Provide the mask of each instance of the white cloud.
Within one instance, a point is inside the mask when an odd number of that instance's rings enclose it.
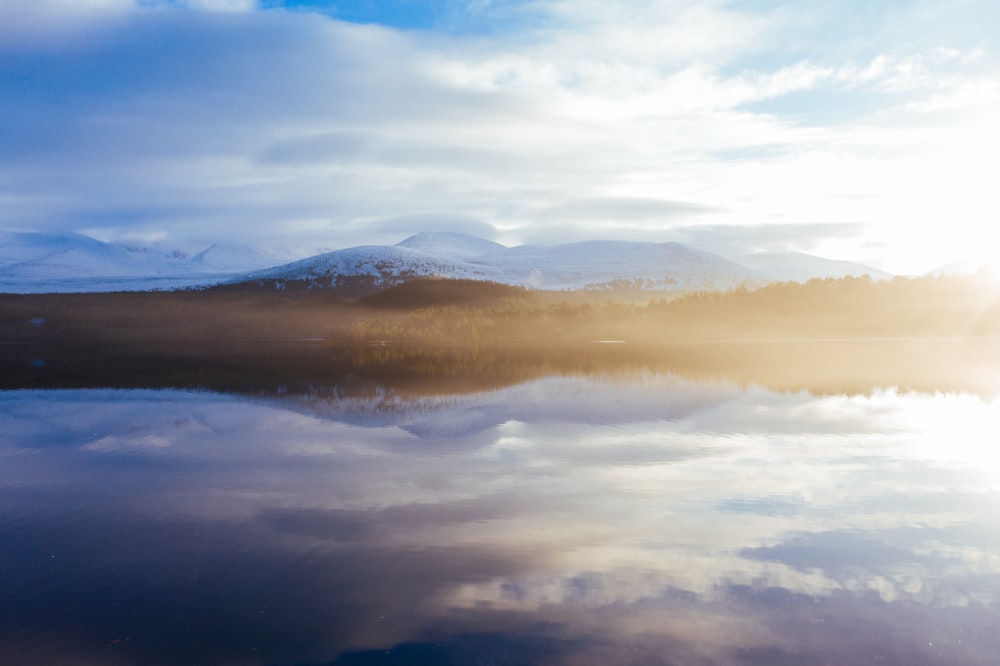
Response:
[[[1000,100],[1000,84],[994,79],[967,79],[963,80],[947,80],[937,83],[934,87],[935,91],[926,97],[904,105],[905,109],[923,113],[968,109],[997,104]]]
[[[49,54],[44,69],[27,56],[0,126],[10,148],[0,162],[7,184],[0,196],[18,205],[0,214],[0,226],[100,228],[128,225],[133,235],[242,235],[260,243],[294,230],[303,240],[327,247],[394,239],[365,225],[383,219],[473,219],[503,231],[507,243],[538,235],[584,238],[614,230],[654,240],[668,238],[674,225],[851,224],[877,235],[828,248],[848,258],[882,259],[885,267],[916,269],[915,238],[927,249],[945,211],[961,212],[970,227],[997,213],[982,184],[975,147],[990,144],[988,116],[997,106],[996,66],[986,46],[938,46],[909,51],[890,43],[869,54],[775,51],[774,41],[809,23],[796,13],[755,14],[725,3],[663,2],[614,3],[561,0],[519,7],[539,19],[536,26],[477,36],[407,32],[341,23],[312,13],[243,11],[222,15],[116,3],[113,11],[94,8],[84,18],[36,22],[34,37],[9,47]],[[625,204],[636,201],[683,202],[689,213],[656,218]],[[624,203],[618,209],[572,219],[564,213],[583,200]],[[250,2],[192,2],[187,7],[247,10]],[[487,17],[504,6],[474,3],[466,8]],[[559,221],[546,219],[546,211],[563,211]]]
[[[713,59],[724,58],[753,48],[767,28],[767,21],[751,14],[729,10],[721,2],[693,2],[686,0],[671,0],[660,2],[628,1],[610,3],[597,0],[556,0],[541,5],[557,27],[544,34],[552,51],[575,57],[634,62],[653,68],[672,67],[708,58]]]
[[[471,14],[479,14],[494,4],[494,0],[465,0],[463,6],[465,11]]]
[[[83,31],[106,28],[134,9],[134,0],[6,0],[0,3],[0,48],[42,48],[53,45],[71,45],[84,39]]]

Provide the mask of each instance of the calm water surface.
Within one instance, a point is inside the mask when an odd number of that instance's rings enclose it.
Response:
[[[630,372],[553,375],[457,393],[373,384],[350,392],[334,384],[306,390],[232,393],[184,389],[14,389],[0,393],[0,662],[102,664],[995,664],[1000,648],[1000,399],[980,392],[909,392],[885,386],[853,394],[767,389],[753,383],[683,378],[673,373],[631,368]]]

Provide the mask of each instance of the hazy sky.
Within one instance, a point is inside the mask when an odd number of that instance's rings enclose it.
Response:
[[[633,0],[0,0],[0,229],[88,233],[104,240],[161,240],[189,247],[213,241],[331,249],[367,243],[394,243],[420,230],[462,230],[508,244],[561,242],[594,238],[678,240],[718,252],[794,249],[863,261],[897,272],[920,272],[955,258],[988,252],[1000,209],[993,194],[1000,151],[1000,5],[992,0],[831,0],[819,2]]]

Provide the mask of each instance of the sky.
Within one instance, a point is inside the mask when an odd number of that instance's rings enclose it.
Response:
[[[1000,5],[990,0],[831,0],[822,3],[749,0],[0,0],[0,230],[84,233],[106,241],[159,242],[194,249],[217,241],[309,252],[367,244],[391,244],[420,231],[462,231],[510,245],[598,239],[681,241],[714,252],[800,251],[866,263],[897,273],[916,274],[955,260],[992,260],[991,240],[1000,209],[993,191],[1000,141]]]

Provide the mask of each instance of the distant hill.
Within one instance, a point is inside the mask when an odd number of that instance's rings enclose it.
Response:
[[[761,253],[732,255],[729,258],[756,271],[761,278],[770,281],[794,281],[803,282],[816,278],[835,278],[869,276],[876,280],[891,278],[891,274],[866,265],[848,261],[827,259],[800,252],[765,252]]]
[[[50,234],[34,232],[0,232],[0,292],[14,293],[127,291],[182,288],[219,282],[234,275],[288,261],[286,257],[271,255],[259,250],[235,244],[214,244],[195,254],[167,245],[105,242],[81,234]]]
[[[102,276],[113,277],[145,273],[152,274],[160,272],[170,262],[171,258],[157,256],[155,265],[144,261],[127,247],[102,242],[87,236],[75,234],[56,235],[40,233],[0,233],[0,276],[7,276],[31,279],[56,279],[64,277],[81,278]]]
[[[509,248],[498,243],[470,235],[452,232],[421,232],[400,242],[395,246],[421,251],[435,256],[456,259],[470,259],[505,251]]]
[[[453,279],[481,280],[510,285],[551,290],[611,290],[624,287],[659,290],[720,289],[763,282],[753,270],[720,256],[676,243],[654,243],[611,241],[591,241],[550,246],[529,245],[508,247],[463,234],[419,234],[392,246],[362,246],[338,250],[237,278],[234,282],[253,282],[282,289],[339,288],[359,291],[384,289],[417,277],[445,277]]]
[[[281,261],[285,258],[266,253],[258,249],[243,245],[227,243],[214,243],[205,249],[191,257],[190,263],[194,266],[210,273],[218,273],[229,274],[267,268]]]
[[[609,291],[626,290],[682,291],[726,289],[742,285],[756,286],[775,281],[866,275],[879,279],[888,275],[871,267],[798,253],[742,255],[728,258],[679,243],[628,242],[599,240],[552,245],[526,245],[509,247],[475,236],[450,232],[421,232],[391,246],[365,245],[332,251],[288,263],[275,254],[241,245],[217,243],[192,253],[165,246],[106,243],[78,234],[0,233],[0,293],[133,291],[225,285],[229,289],[305,290],[332,289],[345,296],[360,297],[418,278],[442,278],[483,281],[532,289]]]
[[[979,260],[969,260],[965,261],[955,261],[937,267],[924,274],[928,276],[969,276],[978,275],[996,281],[1000,280],[1000,265],[993,261]]]

